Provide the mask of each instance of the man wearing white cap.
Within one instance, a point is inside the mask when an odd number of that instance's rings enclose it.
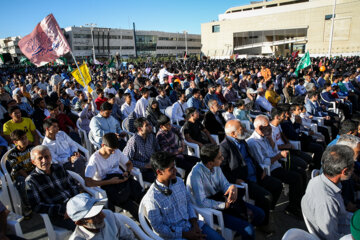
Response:
[[[106,203],[107,199],[96,199],[92,197],[86,193],[82,193],[75,196],[68,201],[66,207],[67,213],[70,219],[77,225],[74,232],[70,237],[69,240],[92,239],[100,240],[101,239],[135,239],[133,232],[122,223],[115,213],[109,210],[103,208]]]

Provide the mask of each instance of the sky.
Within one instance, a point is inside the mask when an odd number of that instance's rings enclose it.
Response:
[[[121,28],[126,29],[132,28],[132,22],[135,22],[137,30],[154,30],[172,32],[182,32],[185,30],[192,34],[201,34],[201,23],[211,22],[218,19],[218,15],[224,13],[228,8],[248,4],[251,0],[228,0],[224,1],[218,0],[155,0],[151,1],[147,0],[134,0],[130,1],[120,0],[71,0],[2,0],[1,7],[3,11],[0,15],[0,38],[15,36],[24,36],[30,33],[39,22],[49,14],[53,14],[62,28],[70,26],[79,26],[94,22],[99,27]]]

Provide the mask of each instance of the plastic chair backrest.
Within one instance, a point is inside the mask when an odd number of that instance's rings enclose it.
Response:
[[[76,122],[76,125],[78,129],[78,132],[80,136],[83,141],[83,143],[88,150],[90,150],[90,147],[87,132],[83,129],[82,129],[80,124],[81,118],[78,118]]]
[[[319,175],[320,175],[320,170],[316,169],[313,169],[311,175],[311,179]]]
[[[7,170],[6,165],[7,157],[10,151],[9,149],[3,156],[1,160],[1,168],[4,174],[9,191],[9,196],[11,197],[12,209],[15,213],[22,216],[22,204],[21,200],[20,195],[13,182],[11,178],[10,174]]]
[[[171,119],[172,119],[172,106],[168,106],[165,110],[165,115]]]
[[[129,226],[130,228],[140,240],[150,240],[153,238],[151,238],[147,235],[144,232],[137,224],[137,223],[128,217],[120,213],[115,213],[115,216],[123,223]]]
[[[13,211],[13,207],[12,206],[9,192],[7,183],[5,177],[5,176],[0,170],[0,177],[1,187],[0,196],[0,200],[9,211]]]
[[[93,134],[91,130],[90,129],[88,136],[90,142],[93,146],[95,150],[99,149],[100,147],[100,145],[99,144],[95,142]]]
[[[129,119],[127,118],[125,118],[122,122],[122,129],[128,131],[129,131],[127,128],[128,123]]]
[[[308,231],[310,233],[316,236],[316,234],[312,226],[308,220],[303,213],[303,218]]]
[[[87,187],[85,183],[85,180],[78,174],[72,171],[68,170],[67,169],[68,174],[80,184],[83,189],[95,198],[98,199],[102,199],[107,198],[106,191],[105,191],[99,187]]]
[[[147,234],[153,239],[158,240],[162,240],[162,238],[157,235],[152,229],[150,225],[148,223],[146,218],[147,216],[146,210],[145,206],[143,202],[144,199],[144,197],[139,206],[139,219],[141,226],[145,232]]]
[[[311,234],[301,229],[293,228],[287,231],[282,238],[282,240],[318,240],[320,239],[314,235]]]

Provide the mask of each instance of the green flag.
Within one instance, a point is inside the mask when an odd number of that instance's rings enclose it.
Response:
[[[4,63],[3,55],[1,53],[0,55],[0,65],[3,65]]]
[[[296,76],[298,76],[298,72],[302,69],[303,69],[311,65],[311,59],[310,61],[309,51],[306,52],[306,53],[300,60],[295,71]]]
[[[114,58],[112,58],[108,66],[108,68],[114,68],[115,67]]]

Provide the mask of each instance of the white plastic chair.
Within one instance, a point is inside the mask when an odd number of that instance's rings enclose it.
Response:
[[[289,141],[293,148],[297,150],[301,150],[301,142],[299,141],[295,141],[289,140]]]
[[[129,226],[130,229],[134,232],[138,239],[143,240],[150,240],[153,238],[151,238],[143,232],[143,230],[139,227],[137,223],[128,217],[124,215],[119,213],[115,213],[115,215],[120,221]]]
[[[185,140],[184,132],[183,131],[183,127],[181,127],[180,131],[184,139],[184,142],[187,147],[188,151],[188,155],[193,156],[200,158],[200,148],[197,144],[193,143],[191,143]]]
[[[212,134],[211,135],[212,139],[213,138],[217,145],[219,145],[220,144],[218,135]]]
[[[44,222],[45,228],[48,235],[49,240],[59,240],[68,239],[72,232],[66,229],[52,225],[52,224],[49,218],[48,214],[40,214]]]
[[[37,134],[38,134],[40,139],[39,140],[40,143],[43,141],[44,137],[37,128],[36,130]]]
[[[180,126],[179,122],[177,119],[174,123],[174,121],[172,117],[172,112],[173,106],[168,106],[165,110],[165,114],[168,118],[169,117],[171,124],[173,124],[177,126]]]
[[[314,235],[311,234],[301,229],[293,228],[291,228],[286,232],[282,238],[282,240],[319,240],[319,238]]]
[[[148,225],[147,218],[147,212],[145,206],[143,202],[144,199],[140,202],[138,215],[140,224],[143,229],[147,235],[151,237],[152,239],[157,240],[162,240],[162,238],[154,232],[149,224]]]
[[[311,179],[319,175],[320,175],[320,170],[316,169],[313,169],[311,175]]]
[[[22,205],[20,195],[15,186],[8,171],[7,172],[6,164],[7,158],[10,151],[9,149],[3,156],[1,160],[1,168],[4,174],[5,180],[5,187],[7,183],[7,186],[9,191],[8,193],[11,198],[12,210],[13,211],[18,215],[23,216],[22,209]]]
[[[79,183],[84,190],[95,198],[98,199],[102,199],[107,198],[106,191],[102,189],[99,187],[87,187],[85,183],[85,181],[80,175],[75,172],[68,170],[67,169],[68,174],[75,180]]]
[[[331,105],[331,107],[328,107],[328,110],[333,112],[337,114],[339,114],[339,110],[336,106],[336,102],[330,102],[324,99],[322,95],[323,94],[320,94],[321,98],[321,100],[325,102],[326,103]]]
[[[223,237],[227,240],[232,240],[234,237],[236,232],[229,229],[224,226],[224,222],[222,212],[218,210],[209,208],[204,208],[197,206],[193,195],[192,189],[187,185],[187,189],[190,194],[190,197],[193,204],[194,209],[201,215],[206,223],[211,227],[216,230],[216,229],[220,229]],[[249,186],[245,183],[243,183],[240,185],[235,184],[236,187],[245,189],[244,201],[250,203],[254,202],[249,198],[248,187]],[[216,217],[218,222],[217,226],[214,222],[214,217]]]
[[[135,133],[130,132],[127,128],[126,126],[129,120],[128,118],[125,118],[122,122],[121,126],[122,130],[128,134],[128,138],[132,137],[134,134]]]
[[[88,136],[87,132],[83,129],[81,128],[80,123],[81,119],[79,117],[76,122],[76,127],[77,125],[79,135],[81,138],[83,142],[83,143],[88,150],[91,151],[91,144],[88,138]]]
[[[91,144],[92,144],[92,149],[93,147],[95,151],[101,148],[101,146],[97,143],[95,142],[92,131],[90,129],[89,135],[88,133],[88,138]]]
[[[24,237],[23,234],[20,223],[23,219],[23,216],[17,214],[13,212],[13,208],[11,202],[10,196],[9,194],[7,182],[4,175],[3,175],[1,171],[0,172],[1,189],[0,194],[0,200],[4,205],[10,212],[8,215],[7,220],[7,224],[11,234],[13,234],[19,237]]]
[[[40,215],[43,219],[48,236],[50,240],[58,240],[67,239],[72,233],[72,232],[66,229],[59,227],[56,226],[52,224],[48,215],[49,214],[43,213],[45,214],[40,214]],[[74,172],[67,170],[68,174],[77,181],[81,185],[83,189],[95,198],[100,199],[106,198],[106,192],[100,188],[98,187],[87,187],[84,180],[81,176]]]
[[[310,233],[315,236],[317,236],[312,226],[307,219],[304,214],[305,213],[301,213],[303,214],[303,218],[308,231]]]

